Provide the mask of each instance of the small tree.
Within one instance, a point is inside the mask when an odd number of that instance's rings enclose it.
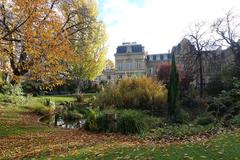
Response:
[[[175,56],[173,52],[172,57],[172,64],[171,69],[169,82],[168,89],[168,116],[170,120],[174,120],[176,116],[177,100],[179,87],[178,89],[179,81],[179,75],[177,69],[175,60]]]

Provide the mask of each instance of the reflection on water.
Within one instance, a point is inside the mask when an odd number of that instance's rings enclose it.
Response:
[[[86,120],[84,119],[78,120],[74,120],[68,121],[70,120],[65,120],[59,116],[57,115],[47,115],[49,116],[45,116],[40,119],[40,122],[42,122],[49,125],[52,125],[60,127],[69,129],[82,128],[86,122]]]

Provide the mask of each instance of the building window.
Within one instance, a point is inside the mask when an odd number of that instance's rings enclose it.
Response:
[[[163,55],[160,55],[160,59],[163,60]]]
[[[151,55],[149,55],[150,62],[151,61],[153,60],[153,56]]]
[[[108,80],[111,80],[111,76],[109,74],[107,77]]]
[[[171,60],[171,54],[168,54],[168,59]]]
[[[164,56],[164,60],[168,60],[168,55],[166,53]]]
[[[141,63],[143,63],[141,61],[137,61],[137,69],[141,69],[142,67]]]
[[[128,63],[127,61],[127,70],[132,70],[133,69],[132,64],[133,63],[129,61]]]
[[[154,69],[153,71],[153,67],[150,67],[150,71],[149,69],[150,75],[153,75]]]
[[[122,62],[120,62],[117,64],[117,68],[119,71],[123,70],[123,67]]]
[[[157,55],[156,59],[159,61],[160,61],[160,55]]]
[[[156,55],[153,55],[153,59],[155,62],[156,58]]]

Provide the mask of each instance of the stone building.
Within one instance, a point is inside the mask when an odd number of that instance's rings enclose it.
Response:
[[[113,82],[119,79],[126,77],[150,76],[156,76],[156,70],[158,65],[164,62],[172,60],[171,59],[171,55],[170,53],[160,54],[149,54],[145,51],[144,46],[135,42],[128,42],[126,43],[122,43],[122,45],[118,46],[114,55],[115,57],[115,66],[116,66],[115,70],[111,70],[107,69],[104,70],[102,75],[99,76],[96,81],[98,83],[102,81],[109,82]]]
[[[202,56],[203,79],[203,83],[206,84],[213,78],[214,78],[222,74],[225,69],[229,68],[231,65],[233,61],[234,57],[232,52],[230,48],[224,49],[224,50],[220,47],[214,50],[203,51]],[[191,43],[188,39],[183,39],[180,43],[172,48],[172,54],[173,52],[176,56],[176,62],[182,66],[183,66],[185,72],[188,72],[193,74],[194,82],[195,85],[199,85],[199,61],[195,53],[196,51],[195,47]]]
[[[117,47],[117,50],[115,54],[115,60],[116,72],[115,70],[116,75],[118,78],[122,78],[125,76],[131,77],[134,76],[142,76],[146,74],[146,67],[145,60],[147,53],[146,51],[145,53],[144,47],[140,44],[138,44],[135,42],[131,43],[124,43],[120,46]]]

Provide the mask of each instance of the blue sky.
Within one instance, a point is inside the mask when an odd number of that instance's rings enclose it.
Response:
[[[100,14],[99,18],[105,22],[108,34],[108,43],[109,49],[107,57],[110,59],[114,60],[114,55],[117,46],[124,42],[135,41],[144,45],[149,54],[161,53],[165,53],[178,43],[188,31],[190,26],[196,22],[203,21],[211,22],[217,18],[223,16],[228,10],[233,9],[238,15],[240,12],[240,0],[98,0],[99,10]]]

